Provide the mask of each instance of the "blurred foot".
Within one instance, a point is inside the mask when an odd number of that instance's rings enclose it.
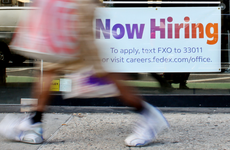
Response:
[[[133,133],[125,139],[125,144],[128,146],[132,146],[136,147],[137,146],[145,146],[151,143],[156,139],[158,134],[162,132],[164,129],[168,129],[169,127],[169,125],[167,121],[161,112],[156,108],[145,102],[145,108],[141,114],[141,116],[138,122],[134,128]]]
[[[30,123],[32,122],[30,117],[26,116],[22,117],[21,118],[15,115],[9,114],[11,115],[7,115],[0,123],[0,134],[6,138],[10,140],[20,141],[23,142],[27,143],[36,144],[42,143],[44,139],[43,140],[42,134],[43,132],[42,127],[42,123],[40,122],[34,124]]]

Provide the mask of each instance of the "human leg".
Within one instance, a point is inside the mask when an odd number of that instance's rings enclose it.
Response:
[[[50,89],[53,78],[54,80],[55,74],[55,70],[47,70],[43,72],[42,81],[43,82],[36,82],[34,85],[32,93],[33,91],[33,97],[38,99],[38,102],[36,106],[35,111],[44,112],[46,107],[46,105],[48,105],[50,101]]]
[[[27,130],[21,139],[22,142],[33,143],[35,144],[40,143],[43,141],[42,132],[43,134],[42,127],[42,121],[43,113],[45,110],[50,101],[50,89],[51,83],[55,75],[55,70],[48,70],[44,71],[42,76],[42,80],[38,80],[41,82],[37,82],[34,84],[33,91],[33,97],[38,99],[38,102],[33,113],[32,113],[31,117],[24,121],[30,122],[26,125],[28,126],[32,127],[31,128]]]
[[[50,89],[51,83],[55,75],[55,70],[48,70],[44,71],[42,76],[39,75],[38,78],[39,78],[38,82],[35,82],[33,86],[32,94],[33,98],[39,99],[38,100],[38,101],[36,105],[35,104],[35,109],[33,110],[31,119],[33,124],[38,122],[42,122],[43,111],[44,113],[46,106],[47,105],[48,105],[50,101]],[[42,81],[41,79],[42,77]]]
[[[167,121],[164,117],[162,113],[156,108],[152,106],[143,100],[143,98],[137,95],[137,93],[134,88],[130,87],[131,86],[126,86],[119,81],[119,80],[123,80],[127,79],[127,76],[123,74],[109,74],[108,79],[113,81],[115,83],[117,87],[120,92],[122,102],[130,106],[135,107],[140,117],[138,121],[137,119],[137,123],[133,130],[133,133],[125,139],[125,144],[128,146],[144,146],[150,143],[154,140],[156,139],[157,135],[165,129],[169,128],[169,125]]]
[[[42,81],[40,82],[36,82],[34,85],[34,89],[33,94],[34,92],[34,98],[37,98],[38,100],[37,106],[36,106],[32,116],[26,120],[31,124],[26,125],[31,127],[27,130],[21,139],[22,142],[30,143],[35,144],[43,142],[43,140],[42,133],[43,135],[42,126],[42,121],[43,113],[45,110],[50,101],[50,87],[53,79],[55,75],[55,70],[48,70],[43,72]]]
[[[127,86],[120,82],[122,80],[127,80],[128,78],[128,76],[124,74],[115,73],[111,73],[109,74],[108,74],[107,78],[113,82],[117,87],[120,92],[120,97],[122,102],[127,105],[132,107],[136,108],[137,111],[141,111],[143,108],[143,100],[139,95],[138,97],[137,92],[133,87]]]

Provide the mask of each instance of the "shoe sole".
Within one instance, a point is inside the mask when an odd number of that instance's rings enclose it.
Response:
[[[148,145],[154,142],[155,140],[154,138],[153,140],[146,142],[143,144],[129,145],[126,143],[125,144],[126,146],[131,147],[143,147]]]
[[[41,136],[34,133],[35,134],[29,133],[30,134],[26,133],[22,133],[22,135],[25,134],[23,137],[19,137],[19,140],[16,141],[21,142],[29,144],[40,144],[44,142],[43,136],[42,138]],[[28,132],[27,130],[26,132]]]
[[[38,131],[37,132],[33,130],[27,130],[29,131],[24,131],[21,135],[22,137],[20,139],[21,142],[32,144],[40,144],[44,142],[44,140],[42,135],[43,134]],[[40,127],[40,123],[39,125],[32,125],[34,126],[38,126],[38,128],[36,128],[42,132],[42,128]]]

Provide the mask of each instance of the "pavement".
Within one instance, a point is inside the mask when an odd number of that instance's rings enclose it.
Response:
[[[137,114],[133,113],[130,108],[92,108],[94,107],[86,108],[78,107],[74,112],[72,111],[60,113],[45,113],[43,122],[44,124],[44,138],[47,140],[43,143],[34,145],[10,141],[0,137],[0,149],[3,150],[79,150],[133,150],[137,149],[146,150],[230,150],[230,108],[159,108],[164,114],[171,126],[170,130],[166,131],[159,135],[157,139],[151,144],[145,147],[126,147],[123,140],[131,133],[133,125],[137,118]],[[6,115],[10,113],[0,113],[0,121]],[[24,113],[17,112],[13,114],[20,116],[25,114]]]

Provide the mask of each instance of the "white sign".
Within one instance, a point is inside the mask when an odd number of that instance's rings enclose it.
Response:
[[[158,8],[151,7],[147,8],[98,8],[96,11],[96,16],[94,24],[96,42],[101,52],[101,60],[107,71],[112,72],[219,72],[221,68],[221,9],[218,7],[188,7]]]
[[[60,78],[60,90],[58,91],[67,92],[71,92],[72,90],[72,80],[70,79],[66,79],[62,78],[61,80]]]

